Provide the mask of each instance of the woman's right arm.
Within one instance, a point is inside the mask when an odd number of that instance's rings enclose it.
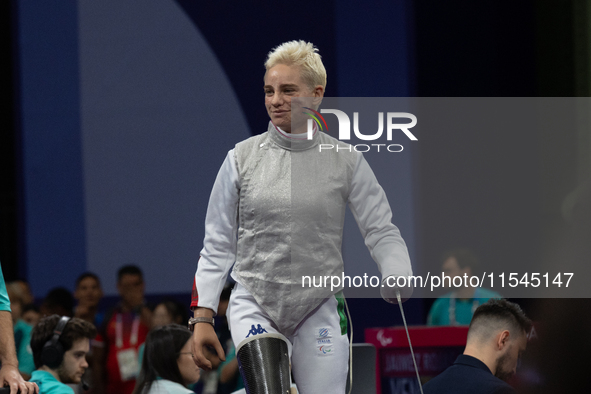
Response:
[[[239,180],[234,158],[234,151],[230,150],[216,178],[211,194],[208,206],[205,223],[205,235],[203,247],[195,276],[195,288],[194,297],[197,301],[193,304],[195,317],[213,317],[217,311],[219,297],[224,286],[229,272],[236,259],[238,220],[239,186]],[[211,369],[211,362],[205,358],[202,348],[207,345],[215,347],[220,359],[225,359],[224,353],[212,326],[206,323],[197,323],[194,328],[193,343],[193,351],[196,364],[202,368]]]

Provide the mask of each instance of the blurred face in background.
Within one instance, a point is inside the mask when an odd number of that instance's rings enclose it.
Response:
[[[457,276],[463,277],[466,273],[470,278],[471,274],[471,267],[466,267],[462,269],[459,264],[455,257],[450,257],[445,260],[442,266],[442,272],[447,276],[451,277],[452,279]],[[447,284],[447,280],[445,283]]]
[[[16,283],[20,288],[21,290],[21,295],[23,306],[30,305],[28,304],[33,304],[34,300],[34,298],[27,282],[21,280],[17,280]]]
[[[171,315],[165,305],[161,303],[155,308],[152,317],[152,328],[155,328],[167,325],[173,323],[173,319]]]
[[[118,282],[117,287],[119,293],[124,304],[132,308],[139,306],[143,304],[144,296],[144,284],[143,280],[141,276],[136,274],[124,274]]]
[[[101,299],[103,295],[101,287],[99,282],[95,278],[89,277],[85,277],[79,284],[75,291],[74,296],[78,301],[80,305],[86,306],[93,307],[97,306]]]
[[[35,326],[41,318],[41,314],[35,310],[33,309],[29,309],[22,313],[22,319],[28,324],[32,326]]]

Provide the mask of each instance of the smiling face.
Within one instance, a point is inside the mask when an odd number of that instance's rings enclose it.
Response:
[[[185,385],[189,385],[194,383],[198,381],[200,376],[200,371],[198,367],[193,360],[192,353],[192,342],[190,338],[185,344],[181,350],[178,357],[177,362],[180,373],[182,378]]]
[[[64,353],[63,360],[58,369],[57,372],[59,378],[62,383],[80,383],[83,374],[88,366],[86,359],[86,355],[89,351],[89,339],[85,338],[76,340],[73,344],[72,348]]]
[[[264,79],[265,105],[270,118],[274,125],[287,132],[292,132],[292,98],[297,97],[317,97],[321,98],[325,89],[319,85],[311,89],[302,79],[299,66],[291,66],[283,64],[277,64],[266,72]],[[301,121],[296,123],[298,131],[300,128],[300,123],[305,123],[305,116]],[[305,127],[304,129],[299,132],[305,132]]]

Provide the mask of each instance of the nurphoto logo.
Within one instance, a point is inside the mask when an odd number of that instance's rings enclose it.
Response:
[[[384,117],[384,112],[378,112],[378,130],[372,134],[364,134],[359,129],[359,112],[353,112],[353,132],[356,138],[365,141],[375,141],[381,138],[384,132],[384,123],[386,123],[386,140],[391,141],[395,131],[399,131],[403,133],[412,141],[418,141],[416,137],[409,129],[413,128],[417,123],[417,117],[411,113],[403,112],[387,112]],[[336,115],[338,123],[338,139],[342,141],[347,141],[351,140],[351,122],[349,116],[343,111],[336,109],[320,109],[320,113],[308,107],[303,107],[310,112],[302,112],[311,118],[307,120],[307,138],[312,139],[316,126],[322,131],[328,131],[327,123],[322,114],[331,114]],[[385,147],[388,152],[401,152],[404,148],[399,144],[358,144],[352,146],[355,151],[362,152],[366,152],[375,147],[379,153],[381,147]],[[347,148],[340,146],[335,146],[331,144],[320,144],[319,151],[325,150],[338,149],[343,150]],[[394,119],[406,119],[411,121],[408,123],[395,123]]]

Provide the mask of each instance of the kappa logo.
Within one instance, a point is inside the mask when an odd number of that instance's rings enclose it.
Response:
[[[264,333],[268,333],[267,332],[259,323],[255,329],[255,325],[252,325],[247,336],[245,337],[247,338],[251,335],[255,336],[256,335]]]

